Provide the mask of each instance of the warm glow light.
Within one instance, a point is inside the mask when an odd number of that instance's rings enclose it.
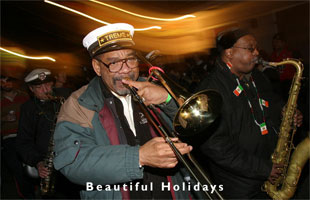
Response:
[[[48,3],[55,6],[62,8],[69,11],[80,15],[95,21],[106,25],[109,24],[111,23],[106,22],[90,16],[81,12],[78,11],[62,5],[58,4],[54,2],[52,2],[48,0],[44,0],[44,2]]]
[[[182,118],[186,118],[189,117],[189,114],[185,111],[181,113],[182,117]]]
[[[10,54],[25,58],[29,59],[42,60],[46,60],[44,59],[49,60],[50,60],[54,62],[56,61],[56,60],[50,57],[45,56],[39,57],[28,56],[24,55],[8,50],[1,47],[0,46],[0,50],[2,50]]]
[[[137,13],[141,15],[145,15],[153,17],[170,18],[165,16],[176,16],[174,15],[167,15],[160,9],[147,10],[142,8],[138,8],[130,4],[130,0],[126,6],[124,1],[107,1],[99,0],[75,1],[73,2],[81,3],[86,6],[87,11],[79,7],[73,7],[75,4],[64,3],[68,1],[44,0],[48,2],[54,1],[53,5],[59,5],[58,3],[65,5],[65,6],[60,5],[61,8],[65,8],[68,13],[67,6],[83,12],[75,12],[74,15],[78,14],[96,21],[100,25],[123,21],[140,27],[145,26],[159,25],[163,28],[160,30],[145,31],[141,32],[143,30],[148,30],[154,28],[140,29],[136,29],[138,34],[134,37],[136,49],[143,52],[150,52],[155,49],[160,51],[163,56],[161,59],[166,59],[165,62],[171,64],[182,62],[187,56],[194,53],[205,54],[211,49],[215,47],[216,43],[215,38],[218,33],[233,27],[250,28],[255,26],[259,30],[264,23],[269,26],[271,22],[260,16],[266,16],[273,15],[280,10],[285,9],[289,6],[294,6],[302,4],[291,1],[267,1],[263,3],[259,1],[235,1],[231,3],[216,5],[210,8],[203,1],[201,5],[197,4],[190,9],[196,11],[190,13],[196,17],[177,21],[154,21],[150,19],[138,17],[124,12],[120,9]],[[85,24],[80,28],[85,32],[89,29],[93,28],[91,24]],[[98,19],[107,20],[105,23]],[[207,109],[210,107],[202,105]],[[99,4],[93,2],[103,2]],[[185,66],[180,67],[185,70]],[[92,17],[87,15],[86,14],[92,15]]]
[[[86,14],[76,10],[70,8],[48,0],[44,0],[45,3],[49,3],[50,4],[61,8],[77,14],[90,19],[97,22],[107,25],[107,24],[111,24],[110,23],[103,21]],[[159,26],[154,26],[150,27],[138,29],[135,29],[135,31],[142,31],[154,29],[161,29],[161,27]]]
[[[200,116],[200,111],[198,109],[194,109],[193,112],[195,116]]]
[[[89,0],[89,1],[105,6],[121,11],[131,15],[136,16],[142,18],[154,20],[161,21],[176,21],[188,18],[193,18],[197,16],[194,15],[185,15],[180,17],[174,18],[164,19],[166,18],[159,18],[153,17],[142,15],[125,10],[108,4],[94,0]]]
[[[136,31],[144,31],[154,29],[161,29],[161,27],[159,26],[152,26],[150,27],[138,29],[137,28],[133,29]]]

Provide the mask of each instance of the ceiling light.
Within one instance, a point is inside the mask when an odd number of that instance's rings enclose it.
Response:
[[[49,3],[50,4],[64,9],[77,14],[83,16],[92,20],[106,25],[111,23],[109,23],[104,21],[103,21],[86,14],[76,10],[70,8],[48,0],[44,0],[45,3]],[[134,30],[136,31],[142,31],[154,29],[161,29],[161,27],[159,26],[154,26],[150,27],[137,29]]]
[[[44,59],[49,60],[55,62],[56,60],[50,57],[45,56],[37,57],[23,55],[9,50],[5,49],[1,47],[0,46],[0,50],[4,51],[10,54],[21,57],[29,59],[42,60],[46,60]]]
[[[176,21],[188,18],[192,18],[197,17],[194,15],[185,15],[180,17],[174,18],[168,18],[170,19],[152,17],[139,14],[128,11],[109,4],[104,3],[99,1],[93,0],[89,0],[89,1],[105,6],[118,10],[122,12],[124,12],[128,14],[142,18],[153,20],[162,21]]]

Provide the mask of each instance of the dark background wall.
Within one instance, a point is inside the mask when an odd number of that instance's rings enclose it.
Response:
[[[240,25],[246,27],[256,35],[260,48],[264,50],[269,56],[272,51],[272,39],[273,35],[280,32],[284,35],[287,41],[288,47],[292,50],[299,52],[303,60],[305,65],[309,65],[309,3],[305,3],[307,4],[303,4],[275,12],[268,15],[250,19],[246,21],[240,22]]]

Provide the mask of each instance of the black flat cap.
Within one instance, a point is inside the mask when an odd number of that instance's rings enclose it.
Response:
[[[231,29],[233,30],[229,30],[219,33],[216,40],[216,46],[219,53],[223,53],[221,52],[232,47],[238,40],[240,38],[246,35],[251,34],[247,31],[242,29]]]

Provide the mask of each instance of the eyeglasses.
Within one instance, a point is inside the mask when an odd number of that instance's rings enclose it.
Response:
[[[258,52],[258,47],[253,48],[251,47],[241,47],[233,46],[233,48],[236,48],[245,49],[251,52],[252,54],[256,49]]]
[[[101,63],[106,67],[108,68],[110,72],[115,73],[121,70],[123,66],[124,63],[126,63],[126,65],[131,69],[133,69],[139,66],[138,65],[139,60],[135,57],[130,57],[128,58],[127,58],[112,62],[108,64],[105,63],[99,59],[96,59],[97,61]]]

